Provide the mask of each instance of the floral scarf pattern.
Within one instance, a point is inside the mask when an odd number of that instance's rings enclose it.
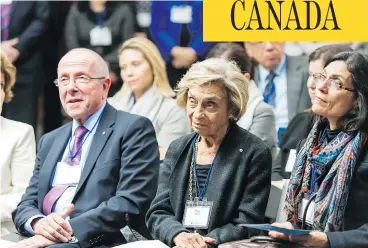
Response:
[[[290,220],[296,223],[300,204],[304,196],[310,187],[311,174],[313,169],[317,171],[324,178],[320,185],[315,197],[315,210],[313,224],[313,229],[326,232],[342,230],[345,211],[349,194],[349,190],[355,167],[358,159],[367,139],[367,134],[359,131],[353,132],[341,132],[332,140],[328,142],[326,136],[326,125],[317,120],[308,136],[305,143],[299,151],[294,165],[286,198],[284,210]],[[319,144],[319,150],[315,149]]]

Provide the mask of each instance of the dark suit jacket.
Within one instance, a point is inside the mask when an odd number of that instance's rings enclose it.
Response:
[[[327,234],[331,248],[346,248],[350,247],[359,248],[368,247],[368,171],[368,144],[367,142],[360,156],[360,158],[355,168],[355,171],[352,178],[347,206],[344,218],[344,231],[340,232],[331,232]],[[298,149],[304,144],[305,140],[304,140],[298,145]]]
[[[273,162],[272,167],[272,180],[276,180],[289,179],[291,174],[284,171],[288,160],[290,149],[296,149],[298,144],[301,140],[306,139],[313,125],[314,113],[312,112],[303,112],[298,114],[292,119],[283,135],[282,136],[280,144],[280,150],[276,158]]]
[[[124,214],[128,213],[133,216],[134,228],[142,234],[147,233],[144,223],[144,216],[156,192],[159,167],[159,153],[154,128],[148,119],[117,110],[107,104],[95,133],[76,193],[72,201],[75,205],[75,210],[69,222],[81,247],[87,247],[113,243],[118,240],[123,243],[122,236],[119,230],[126,225]],[[69,123],[43,136],[39,143],[34,173],[18,207],[13,213],[13,219],[17,229],[22,235],[28,235],[23,226],[29,218],[37,214],[42,214],[42,203],[45,196],[50,189],[50,179],[55,166],[62,156],[71,132],[72,123]]]
[[[44,77],[40,73],[41,60],[40,53],[42,38],[47,29],[48,23],[50,19],[50,14],[48,2],[38,1],[13,1],[12,3],[8,31],[8,40],[19,37],[19,43],[14,47],[21,53],[15,64],[17,71],[17,83],[28,83],[37,81],[37,79],[41,79]]]
[[[248,229],[236,225],[244,223],[263,223],[270,187],[271,159],[271,153],[268,147],[257,137],[233,123],[228,133],[224,139],[215,161],[205,195],[209,201],[214,201],[210,219],[209,228],[202,234],[215,239],[217,244],[247,238],[249,234]],[[161,165],[159,184],[156,196],[151,205],[146,217],[147,226],[153,237],[173,247],[173,239],[177,233],[189,231],[182,224],[183,215],[186,199],[188,199],[188,183],[190,163],[192,155],[190,147],[194,132],[173,141],[169,147],[164,161]]]
[[[288,113],[289,121],[293,119],[296,114],[302,112],[306,109],[311,107],[311,101],[308,92],[307,85],[307,81],[309,76],[308,71],[308,58],[305,56],[287,56],[286,59],[287,81],[287,91]],[[255,75],[254,74],[256,83],[258,82],[258,72],[256,68]]]

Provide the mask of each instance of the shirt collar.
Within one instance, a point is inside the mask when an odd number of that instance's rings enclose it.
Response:
[[[279,77],[285,68],[286,64],[286,56],[285,54],[281,60],[280,64],[278,65],[274,71],[274,73]],[[265,68],[260,64],[259,67],[259,71],[260,81],[265,81],[267,76],[269,75],[270,71]]]
[[[96,122],[98,121],[100,115],[104,109],[106,105],[106,100],[103,105],[100,107],[98,111],[97,111],[88,118],[88,120],[82,125],[86,128],[94,134],[95,134],[97,127],[93,128],[95,124],[98,125]],[[72,131],[72,136],[74,136],[74,133],[77,127],[81,125],[74,119],[73,118]]]

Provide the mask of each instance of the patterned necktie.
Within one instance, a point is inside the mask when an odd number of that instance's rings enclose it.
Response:
[[[72,150],[69,154],[67,161],[68,164],[72,166],[77,165],[80,163],[81,156],[82,150],[83,139],[85,135],[88,131],[84,126],[80,126],[75,130],[74,135],[75,137],[73,146]],[[45,215],[49,215],[51,213],[54,206],[56,202],[66,190],[69,186],[70,185],[59,185],[54,187],[46,194],[46,195],[43,201],[43,212]],[[74,160],[70,158],[74,156]]]
[[[70,165],[76,165],[80,163],[81,156],[82,152],[82,145],[83,139],[85,135],[88,131],[84,126],[80,126],[78,127],[77,127],[74,133],[75,139],[74,138],[74,143],[72,149],[70,154],[69,152],[69,156],[67,162]],[[74,159],[73,157],[74,155]]]
[[[9,22],[10,18],[11,4],[1,4],[1,24],[2,36],[1,40],[4,41],[8,39],[8,30]]]
[[[276,89],[274,81],[274,79],[276,76],[277,75],[273,72],[269,72],[271,73],[266,77],[267,82],[268,82],[265,88],[263,96],[264,96],[264,101],[274,107],[276,106],[275,100],[276,96]]]

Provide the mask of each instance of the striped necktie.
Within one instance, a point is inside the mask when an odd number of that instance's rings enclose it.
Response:
[[[271,73],[266,77],[267,84],[265,88],[263,96],[264,96],[264,101],[274,107],[276,106],[275,97],[276,99],[276,89],[274,81],[274,79],[277,75],[273,72],[269,72]]]

